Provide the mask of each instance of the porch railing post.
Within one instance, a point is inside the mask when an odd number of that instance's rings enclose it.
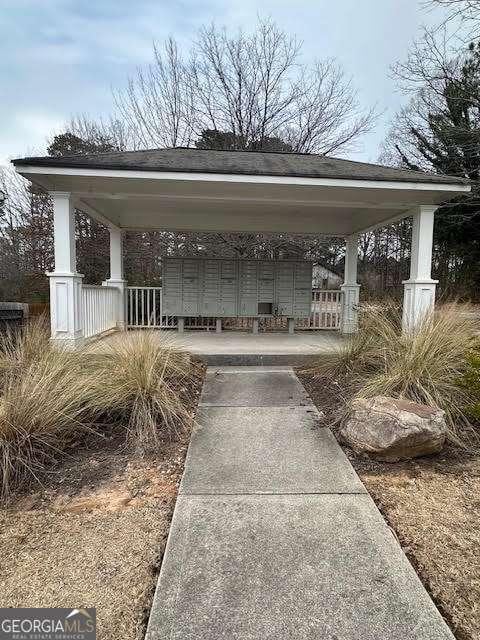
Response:
[[[118,292],[116,304],[116,323],[118,328],[122,330],[126,330],[127,324],[125,315],[126,305],[125,296],[126,294],[127,282],[124,278],[123,259],[123,233],[122,229],[113,226],[109,228],[110,240],[110,277],[101,284],[105,286],[114,287]]]
[[[437,206],[421,205],[413,214],[410,278],[403,282],[404,288],[404,294],[402,324],[403,331],[413,331],[425,316],[433,310],[435,302],[435,292],[438,281],[431,279],[431,270],[433,239],[434,213]]]
[[[358,239],[358,234],[352,234],[346,238],[344,282],[341,286],[343,300],[342,305],[342,314],[341,329],[342,333],[347,334],[355,333],[358,329],[358,317],[359,295],[360,286],[357,282]]]
[[[70,348],[75,348],[84,343],[82,296],[82,280],[83,276],[76,271],[76,250],[74,204],[70,192],[50,192],[53,202],[54,228],[54,271],[47,274],[50,282],[50,300],[51,338],[55,343]]]

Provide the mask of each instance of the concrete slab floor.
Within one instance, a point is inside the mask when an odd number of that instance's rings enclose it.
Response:
[[[300,355],[321,353],[334,351],[341,344],[343,339],[339,332],[329,331],[300,331],[294,334],[279,332],[253,334],[235,331],[218,333],[203,331],[190,331],[183,334],[172,333],[173,338],[186,347],[191,352],[197,354],[259,354],[296,354]]]
[[[284,332],[256,334],[237,331],[226,331],[219,334],[212,331],[199,330],[195,331],[188,331],[182,334],[175,330],[162,331],[152,330],[156,336],[168,335],[169,340],[201,359],[208,365],[234,365],[238,366],[253,365],[309,365],[324,354],[331,353],[339,349],[344,339],[338,331],[300,331],[292,335]],[[102,345],[114,340],[121,339],[121,333],[116,332],[102,338],[96,342],[96,348],[102,349]]]
[[[175,330],[162,331],[152,330],[156,335],[167,334],[171,340],[195,354],[200,355],[222,354],[227,355],[245,355],[252,354],[275,355],[309,355],[333,351],[339,347],[344,339],[338,331],[300,331],[292,335],[284,332],[261,333],[257,334],[237,331],[226,331],[219,333],[204,330],[186,331],[182,334]],[[117,339],[122,333],[116,332],[102,338],[99,344]]]

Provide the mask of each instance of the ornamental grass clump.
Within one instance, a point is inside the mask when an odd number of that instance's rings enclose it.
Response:
[[[468,368],[469,357],[478,339],[479,324],[474,315],[466,313],[464,305],[448,304],[437,308],[433,313],[425,317],[415,331],[401,333],[401,315],[392,304],[365,311],[362,317],[360,331],[347,340],[337,353],[323,359],[313,369],[316,378],[334,378],[344,390],[346,404],[337,414],[337,421],[341,421],[348,410],[348,401],[355,397],[391,396],[438,407],[445,411],[449,428],[450,439],[458,444],[478,444],[478,436],[469,419],[467,409],[473,402],[472,391],[463,381]]]
[[[44,356],[51,351],[50,335],[49,326],[47,320],[44,316],[39,316],[30,320],[23,326],[16,330],[8,330],[0,334],[0,392],[5,382],[10,380],[12,375],[21,375],[24,370],[33,362]]]
[[[88,394],[88,378],[82,375],[82,366],[78,357],[52,348],[31,362],[26,362],[22,367],[16,366],[3,376],[3,384],[0,399],[0,497],[4,500],[8,498],[12,491],[26,481],[38,479],[40,473],[80,435],[92,430],[89,420],[90,411],[84,399]]]
[[[178,348],[168,334],[161,332],[150,332],[146,331],[119,336],[89,354],[88,367],[94,380],[94,389],[87,401],[91,409],[97,415],[110,421],[116,420],[126,427],[126,440],[142,452],[155,448],[163,437],[171,437],[184,430],[191,421],[188,398],[192,380],[197,371],[188,353]]]
[[[189,354],[175,347],[170,337],[161,333],[122,334],[108,342],[99,342],[91,347],[73,352],[51,346],[45,322],[39,319],[17,332],[4,335],[0,340],[0,498],[6,500],[14,490],[30,480],[38,480],[42,472],[61,454],[87,434],[100,434],[113,428],[140,452],[145,452],[159,445],[164,436],[172,437],[185,429],[192,421],[190,391],[198,369],[191,361]]]

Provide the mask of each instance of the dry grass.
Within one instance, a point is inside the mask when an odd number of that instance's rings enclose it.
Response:
[[[97,636],[103,640],[143,640],[158,573],[163,554],[189,440],[192,422],[191,418],[183,435],[175,440],[165,437],[154,453],[142,457],[124,446],[124,430],[118,429],[102,437],[101,446],[93,439],[82,439],[64,455],[43,469],[35,490],[17,494],[8,508],[0,507],[0,547],[3,551],[0,566],[0,594],[4,606],[43,607],[66,605],[97,607]],[[198,373],[189,391],[191,399],[188,409],[190,415],[194,415],[203,380],[204,368],[198,366]]]
[[[401,334],[400,317],[392,305],[377,307],[375,312],[367,312],[363,318],[360,332],[349,339],[337,354],[326,356],[311,370],[317,380],[326,378],[338,380],[344,392],[344,403],[336,418],[340,422],[348,412],[348,402],[354,397],[371,397],[377,395],[393,396],[440,407],[446,412],[451,440],[459,444],[469,445],[478,444],[478,433],[472,428],[466,414],[466,410],[473,400],[469,388],[462,382],[468,366],[468,356],[477,341],[478,321],[472,316],[461,312],[457,304],[450,304],[437,308],[435,313],[425,318],[415,333]]]
[[[87,381],[83,376],[79,360],[63,352],[51,350],[22,368],[21,373],[16,366],[4,380],[3,391],[0,400],[0,497],[4,499],[26,479],[36,479],[39,471],[48,464],[76,438],[80,432],[84,433],[91,429],[87,424],[89,411],[84,401]]]
[[[427,589],[459,640],[480,640],[480,529],[478,525],[480,514],[480,455],[477,451],[468,451],[449,444],[441,454],[393,464],[369,459],[345,448],[352,464],[390,526],[395,532],[402,546]],[[302,381],[317,407],[326,413],[329,425],[331,397],[344,394],[340,385],[332,380],[323,380],[323,384],[304,372],[299,372]]]
[[[5,383],[11,379],[12,375],[21,375],[24,370],[33,362],[43,356],[50,351],[50,333],[48,323],[45,316],[40,316],[31,320],[18,331],[14,331],[8,330],[4,333],[0,333],[0,391]]]
[[[104,345],[101,352],[96,351],[88,362],[88,368],[94,379],[93,392],[88,399],[89,405],[94,412],[121,417],[127,429],[127,440],[139,450],[144,452],[156,448],[162,435],[175,436],[183,429],[189,418],[185,397],[196,371],[188,353],[179,350],[167,333],[138,332],[120,336]]]
[[[441,457],[419,459],[400,463],[395,465],[362,459],[352,454],[351,462],[390,525],[395,531],[404,549],[425,585],[448,622],[458,640],[478,640],[480,636],[480,553],[480,533],[478,525],[480,514],[480,457],[449,448]]]
[[[78,447],[42,475],[42,484],[36,492],[18,496],[9,508],[0,508],[0,546],[3,552],[0,567],[0,594],[4,606],[34,607],[61,606],[61,603],[97,607],[98,637],[104,640],[143,640],[154,589],[182,472],[189,436],[188,432],[183,437],[174,441],[166,440],[155,454],[143,457],[125,449],[121,433],[105,439],[99,448],[93,441]],[[190,411],[194,411],[201,383],[199,379]]]
[[[10,333],[3,337],[0,347],[0,499],[5,499],[25,481],[37,479],[38,473],[82,434],[105,430],[113,425],[124,434],[126,442],[142,453],[159,446],[161,437],[177,435],[192,419],[188,409],[189,391],[197,371],[188,354],[173,347],[168,335],[145,333],[122,335],[104,347],[103,351],[88,349],[72,352],[51,348],[48,337],[48,328],[40,318],[28,325],[17,337]]]

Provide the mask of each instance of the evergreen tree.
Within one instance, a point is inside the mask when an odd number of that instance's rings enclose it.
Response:
[[[479,179],[480,159],[480,44],[471,43],[461,59],[445,65],[436,77],[432,71],[430,79],[416,92],[409,105],[397,115],[385,145],[383,158],[387,163],[399,165],[411,169],[420,169],[468,178],[472,181],[472,193],[444,205],[437,211],[434,240],[434,275],[439,278],[441,287],[445,293],[476,298],[480,297],[480,183]],[[420,67],[416,71],[419,77],[426,76],[425,69]],[[410,74],[414,73],[416,69],[410,68]]]

